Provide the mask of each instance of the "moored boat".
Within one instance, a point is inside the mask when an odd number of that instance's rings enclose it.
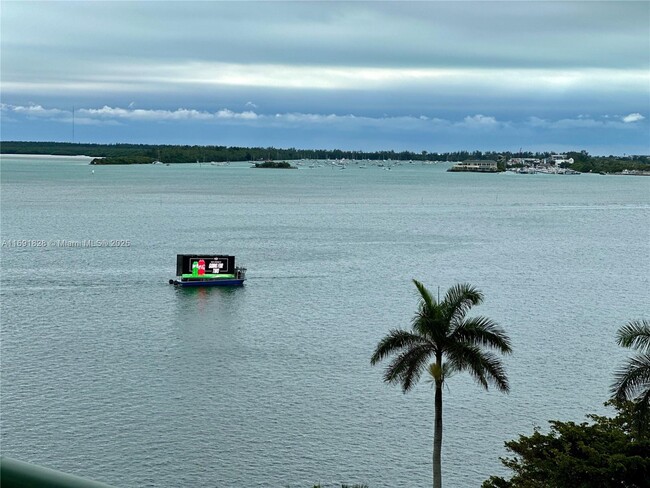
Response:
[[[246,268],[235,266],[235,257],[227,255],[191,254],[193,255],[179,254],[177,260],[176,278],[168,280],[170,284],[183,287],[226,286],[242,286],[246,278]]]

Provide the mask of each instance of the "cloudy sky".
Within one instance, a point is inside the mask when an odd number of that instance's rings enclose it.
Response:
[[[75,142],[202,144],[367,150],[389,149],[422,151],[479,150],[587,150],[594,154],[650,154],[650,2],[601,1],[309,2],[124,1],[44,2],[1,1],[1,139],[72,141],[73,109]]]

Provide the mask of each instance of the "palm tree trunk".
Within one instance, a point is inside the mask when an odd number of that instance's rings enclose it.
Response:
[[[442,381],[437,379],[435,380],[435,406],[434,429],[433,458],[433,488],[442,488],[441,463],[442,428]]]

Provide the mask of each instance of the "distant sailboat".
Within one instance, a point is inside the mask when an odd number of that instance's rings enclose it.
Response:
[[[156,165],[160,165],[165,164],[161,161],[160,150],[159,148],[158,150],[158,159],[152,162],[152,164]]]

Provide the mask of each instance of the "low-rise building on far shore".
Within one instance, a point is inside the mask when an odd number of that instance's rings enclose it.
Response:
[[[545,164],[553,165],[555,166],[559,166],[562,164],[566,164],[570,165],[574,163],[574,158],[567,158],[567,154],[553,154],[544,160]]]
[[[515,166],[536,166],[542,163],[542,160],[535,158],[511,158],[506,163],[508,167]]]
[[[451,167],[448,171],[455,172],[498,172],[497,162],[493,160],[470,160],[466,161],[460,162]]]

